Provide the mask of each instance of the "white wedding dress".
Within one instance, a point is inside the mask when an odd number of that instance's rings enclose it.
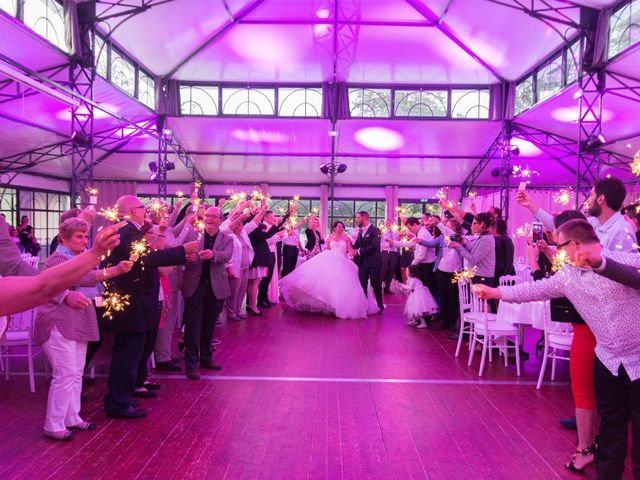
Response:
[[[348,245],[346,240],[337,241],[331,240],[328,249],[306,261],[280,281],[281,292],[286,303],[296,309],[302,311],[329,313],[341,318],[365,318],[368,313],[375,313],[379,310],[370,288],[368,298],[364,293],[358,278],[358,267],[348,256]]]

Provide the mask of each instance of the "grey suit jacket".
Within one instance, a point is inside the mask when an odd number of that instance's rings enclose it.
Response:
[[[228,235],[219,231],[213,246],[214,256],[211,260],[210,265],[210,276],[213,293],[217,299],[225,299],[231,295],[225,264],[231,259],[233,251],[233,239]],[[195,292],[199,283],[202,270],[202,261],[198,258],[194,263],[188,263],[184,273],[182,291],[184,298],[190,298]],[[197,232],[189,232],[184,242],[197,241]],[[204,233],[200,245],[200,250],[204,249]]]
[[[22,261],[21,254],[17,246],[11,240],[8,231],[6,220],[0,216],[0,276],[33,276],[38,274],[38,271],[26,263]]]
[[[596,272],[601,275],[614,281],[635,289],[640,289],[640,273],[637,268],[617,262],[610,258],[606,258],[604,268],[602,271]]]

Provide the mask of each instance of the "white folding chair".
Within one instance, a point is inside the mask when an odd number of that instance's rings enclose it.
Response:
[[[9,318],[9,322],[4,336],[0,338],[0,356],[5,373],[5,378],[8,382],[10,378],[10,358],[27,357],[30,386],[30,392],[35,393],[35,375],[33,361],[35,357],[43,353],[42,349],[34,352],[34,345],[32,337],[35,314],[35,309],[13,315]],[[26,353],[22,352],[14,353],[16,347],[26,347]],[[45,371],[49,370],[45,360]]]
[[[544,353],[536,389],[540,389],[543,381],[548,359],[551,358],[552,362],[551,380],[555,381],[556,365],[556,359],[568,361],[570,356],[560,354],[561,351],[569,352],[573,339],[573,328],[570,323],[558,322],[554,322],[549,318],[545,318],[544,325]]]
[[[462,346],[463,338],[465,334],[469,335],[470,345],[474,329],[474,324],[484,318],[484,314],[487,314],[490,321],[495,321],[497,315],[490,313],[478,311],[474,309],[475,306],[472,297],[472,284],[470,280],[466,279],[460,279],[458,284],[460,311],[460,326],[457,346],[455,356],[458,357]]]
[[[479,342],[483,346],[480,366],[478,375],[482,377],[488,352],[490,361],[492,361],[492,349],[497,347],[504,352],[505,366],[508,367],[508,349],[515,349],[515,353],[517,376],[521,374],[519,349],[520,350],[519,330],[516,326],[502,321],[498,322],[493,314],[489,313],[489,306],[486,300],[481,299],[471,290],[472,311],[478,312],[478,318],[473,325],[473,331],[468,362],[468,366],[471,366],[475,352],[476,346]],[[513,339],[513,345],[509,344],[508,339]],[[498,340],[502,340],[500,344],[495,343]]]

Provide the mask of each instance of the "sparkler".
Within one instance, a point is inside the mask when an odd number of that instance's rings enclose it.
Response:
[[[166,218],[168,215],[168,210],[169,206],[164,201],[160,200],[155,200],[148,203],[145,208],[147,212],[159,215],[162,218]]]
[[[403,207],[399,206],[395,208],[396,212],[401,216],[406,216],[407,212],[407,211],[406,207]]]
[[[525,223],[524,225],[517,228],[516,230],[515,237],[517,238],[524,237],[528,237],[532,236],[532,225],[529,223]]]
[[[124,311],[125,307],[130,305],[130,294],[124,294],[122,295],[116,292],[105,291],[102,297],[102,306],[104,307],[104,311],[103,315],[110,320],[113,319],[113,312],[120,312]]]
[[[552,271],[556,272],[562,269],[566,265],[571,265],[573,264],[570,259],[566,251],[561,249],[557,251],[552,260]]]
[[[538,176],[540,173],[530,168],[529,165],[524,166],[518,165],[513,165],[513,176],[516,178],[520,178],[530,183],[532,176]]]
[[[478,193],[475,191],[470,191],[468,194],[468,198],[473,199],[477,197]]]
[[[300,198],[301,197],[297,194],[296,193],[293,197],[293,201],[295,202],[299,202]]]
[[[553,192],[553,199],[554,203],[566,206],[570,203],[573,197],[573,192],[571,188],[566,189],[562,189],[557,192]]]
[[[110,221],[114,222],[118,222],[119,218],[119,215],[118,208],[114,206],[115,207],[105,208],[107,209],[103,208],[98,212],[98,216],[99,215]]]
[[[140,240],[132,242],[131,247],[129,261],[135,262],[141,257],[147,254],[149,246],[144,238]]]
[[[94,187],[89,187],[85,190],[89,196],[89,202],[92,206],[93,205],[97,204],[97,201],[98,189]]]
[[[637,176],[640,176],[640,150],[638,150],[635,154],[631,163],[630,162],[630,167],[633,174]]]
[[[436,195],[436,199],[437,198],[440,200],[446,200],[448,196],[447,193],[444,189],[439,189]]]
[[[184,194],[184,192],[180,190],[179,190],[175,192],[175,195],[179,198],[183,198]]]
[[[451,281],[454,284],[458,283],[459,281],[470,280],[476,276],[477,267],[474,267],[470,269],[465,268],[458,272],[454,272],[454,276]]]

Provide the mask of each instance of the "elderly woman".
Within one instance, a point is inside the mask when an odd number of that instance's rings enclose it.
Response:
[[[38,309],[34,331],[34,338],[42,347],[52,368],[53,377],[49,392],[46,416],[43,433],[47,437],[58,440],[70,440],[74,436],[72,430],[92,430],[96,425],[80,418],[80,398],[87,343],[99,339],[99,334],[95,308],[88,297],[95,297],[98,293],[90,291],[95,288],[97,283],[128,272],[134,264],[126,260],[118,265],[107,269],[89,271],[72,289],[60,295]],[[82,254],[87,248],[90,230],[88,223],[79,218],[69,218],[59,228],[60,244],[45,264],[45,269],[57,266]]]

